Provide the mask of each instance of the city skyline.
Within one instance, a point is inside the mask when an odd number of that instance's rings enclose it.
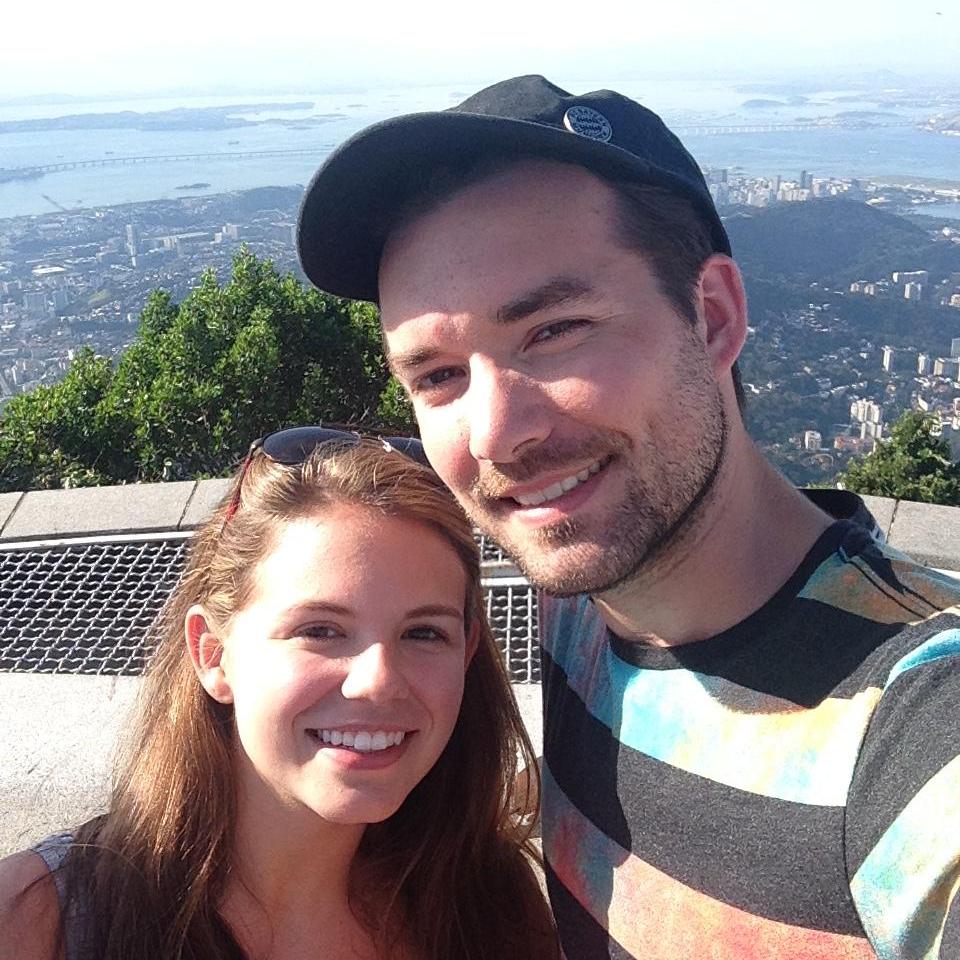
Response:
[[[955,73],[955,52],[960,46],[960,12],[946,0],[857,0],[841,5],[822,0],[808,0],[794,12],[751,0],[730,0],[721,8],[702,0],[642,7],[619,0],[602,0],[588,9],[571,3],[554,4],[549,11],[491,0],[478,11],[424,0],[413,6],[377,2],[364,6],[362,18],[353,6],[316,8],[294,0],[276,0],[265,18],[263,6],[246,2],[233,5],[227,18],[220,7],[170,0],[149,21],[137,19],[136,9],[117,0],[99,0],[93,8],[52,0],[44,10],[44,32],[37,34],[35,11],[19,4],[6,13],[8,36],[34,37],[37,42],[9,45],[0,67],[0,87],[8,98],[66,94],[88,96],[194,90],[347,88],[356,84],[458,82],[480,85],[517,73],[538,72],[572,79],[640,75],[759,77],[885,69],[916,74]]]

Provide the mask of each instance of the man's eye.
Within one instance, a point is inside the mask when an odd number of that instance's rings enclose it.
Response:
[[[589,324],[589,321],[582,319],[566,319],[549,324],[539,329],[530,340],[532,344],[547,342],[561,337],[573,331]]]
[[[428,391],[442,386],[457,378],[461,372],[457,367],[447,367],[433,371],[418,378],[414,385],[414,391]]]

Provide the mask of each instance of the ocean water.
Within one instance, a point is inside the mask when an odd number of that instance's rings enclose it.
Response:
[[[286,122],[215,131],[143,131],[128,129],[0,133],[0,167],[33,166],[67,161],[189,154],[241,153],[262,150],[300,150],[302,154],[278,157],[223,158],[83,168],[47,174],[41,178],[0,183],[0,217],[39,214],[63,207],[91,207],[272,185],[303,185],[333,148],[366,125],[401,113],[445,108],[465,98],[471,88],[444,86],[362,90],[350,93],[249,94],[186,99],[118,100],[37,106],[0,106],[0,121],[90,112],[149,111],[188,107],[310,101],[312,108],[300,111],[239,111],[237,115],[256,120],[279,118]],[[960,181],[960,138],[928,133],[915,127],[925,111],[886,110],[887,124],[867,131],[829,128],[745,134],[681,134],[691,152],[703,166],[738,168],[749,174],[797,177],[802,169],[817,175],[864,177],[903,176]],[[656,109],[670,125],[681,129],[707,125],[789,123],[801,116],[825,116],[845,110],[871,110],[877,105],[835,100],[849,91],[823,91],[804,105],[750,111],[742,103],[763,94],[743,93],[732,86],[694,81],[599,81],[566,85],[568,89],[587,90],[610,85]],[[956,204],[943,204],[936,215],[960,218]],[[326,114],[324,122],[297,126],[294,122]],[[176,188],[202,181],[210,186],[181,191]],[[918,211],[935,215],[932,207]]]

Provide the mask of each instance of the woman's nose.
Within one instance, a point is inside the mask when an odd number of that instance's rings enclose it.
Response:
[[[400,698],[407,695],[409,688],[401,668],[397,661],[396,653],[383,643],[373,643],[350,659],[346,675],[341,686],[341,692],[345,699],[365,699],[377,702],[387,701]]]

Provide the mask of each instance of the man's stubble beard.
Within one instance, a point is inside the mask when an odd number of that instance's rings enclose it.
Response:
[[[727,418],[717,383],[702,366],[706,359],[701,353],[696,359],[697,379],[679,388],[671,417],[638,442],[614,431],[579,443],[535,451],[515,464],[494,469],[494,476],[480,477],[465,508],[472,520],[512,556],[528,580],[556,597],[603,593],[648,574],[665,562],[687,541],[692,540],[722,469],[728,436]],[[514,537],[496,517],[496,510],[485,510],[499,487],[568,463],[613,457],[608,469],[625,470],[624,493],[617,503],[606,508],[603,516],[591,519],[587,505],[584,517],[576,516]],[[674,439],[674,427],[697,415],[703,420],[699,436],[680,435],[679,448]],[[688,350],[681,350],[678,367],[692,362]]]

